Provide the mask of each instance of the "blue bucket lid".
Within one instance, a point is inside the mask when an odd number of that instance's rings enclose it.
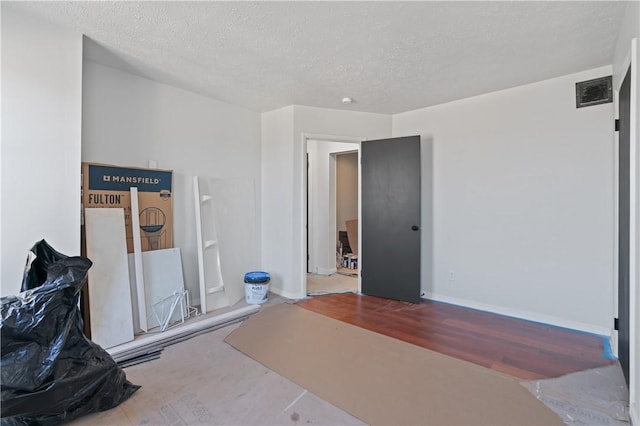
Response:
[[[262,283],[267,282],[271,279],[269,273],[262,271],[253,271],[245,274],[244,279],[245,283]]]

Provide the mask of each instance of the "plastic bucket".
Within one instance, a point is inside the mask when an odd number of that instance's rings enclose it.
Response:
[[[245,274],[244,278],[245,288],[245,301],[250,304],[260,304],[266,302],[268,299],[270,275],[266,272],[262,271],[253,271]]]

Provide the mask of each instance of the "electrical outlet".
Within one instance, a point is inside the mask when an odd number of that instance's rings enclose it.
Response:
[[[449,280],[453,281],[454,279],[455,281],[455,272],[454,270],[450,270],[449,273]]]

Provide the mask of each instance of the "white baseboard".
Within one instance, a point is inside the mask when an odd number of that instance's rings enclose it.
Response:
[[[307,294],[304,294],[289,292],[277,287],[272,286],[270,287],[270,291],[275,294],[276,294],[285,298],[296,300],[305,298]]]
[[[475,309],[531,321],[580,331],[606,337],[610,341],[613,330],[610,328],[569,320],[553,316],[541,314],[535,312],[523,311],[511,308],[499,306],[463,299],[426,292],[423,297],[424,298]]]
[[[327,276],[333,274],[337,272],[337,268],[327,268],[317,267],[317,274],[319,275],[323,275]]]
[[[638,405],[634,403],[631,403],[630,406],[629,411],[629,415],[631,423],[634,426],[640,426],[640,414]]]
[[[618,355],[618,333],[616,330],[612,329],[610,335],[610,340],[611,348],[613,355],[617,357]]]

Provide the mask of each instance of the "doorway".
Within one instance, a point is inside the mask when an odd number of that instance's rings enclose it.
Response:
[[[359,292],[359,277],[355,268],[346,273],[339,263],[342,255],[339,249],[343,248],[345,256],[351,250],[349,246],[357,247],[359,242],[357,227],[359,216],[359,157],[360,139],[337,137],[314,137],[308,136],[304,139],[308,162],[305,201],[307,208],[307,265],[305,271],[305,294],[321,294],[351,292]],[[341,236],[346,237],[346,219],[356,223],[356,232],[351,234],[352,244],[340,244]]]
[[[308,229],[310,254],[317,253],[317,259],[325,265],[335,264],[336,255],[334,247],[317,238],[320,233],[326,232],[326,225],[318,225],[322,217],[327,215],[327,208],[334,200],[330,200],[325,203],[314,203],[315,196],[310,195],[310,205],[307,212],[307,197],[314,192],[328,193],[322,180],[318,180],[313,170],[314,156],[322,160],[330,156],[318,153],[328,151],[328,146],[333,142],[345,142],[357,144],[359,153],[358,214],[357,230],[358,234],[358,292],[364,292],[363,274],[371,272],[367,277],[367,294],[415,302],[419,301],[421,296],[421,249],[422,244],[421,209],[421,182],[425,178],[421,172],[422,142],[420,136],[414,136],[372,141],[351,138],[315,137],[303,133],[303,150],[309,153],[310,162],[309,173],[304,173],[301,188],[302,219],[308,215],[309,222],[301,227],[303,237],[308,234],[303,230]],[[373,260],[367,268],[367,246],[363,247],[364,229],[363,217],[365,192],[370,193],[369,218],[379,216],[386,219],[397,214],[406,220],[392,222],[376,221],[370,223],[368,235]],[[306,262],[300,257],[300,276],[304,294],[308,295]],[[328,272],[321,269],[322,265],[312,259],[309,263],[311,272]],[[364,191],[364,169],[369,170],[369,186],[369,191]],[[390,265],[402,271],[404,278],[388,277],[394,270]],[[365,145],[370,155],[366,164],[362,152]],[[389,263],[389,256],[384,254],[393,253],[393,262]],[[304,251],[307,242],[304,238],[301,247]],[[379,199],[387,199],[389,203],[380,203]],[[317,170],[326,170],[326,167],[316,167]],[[406,210],[412,214],[399,214]],[[320,148],[319,152],[314,152],[314,148]],[[333,204],[328,209],[333,212]],[[377,185],[384,181],[384,186]],[[300,156],[301,164],[304,157]]]

